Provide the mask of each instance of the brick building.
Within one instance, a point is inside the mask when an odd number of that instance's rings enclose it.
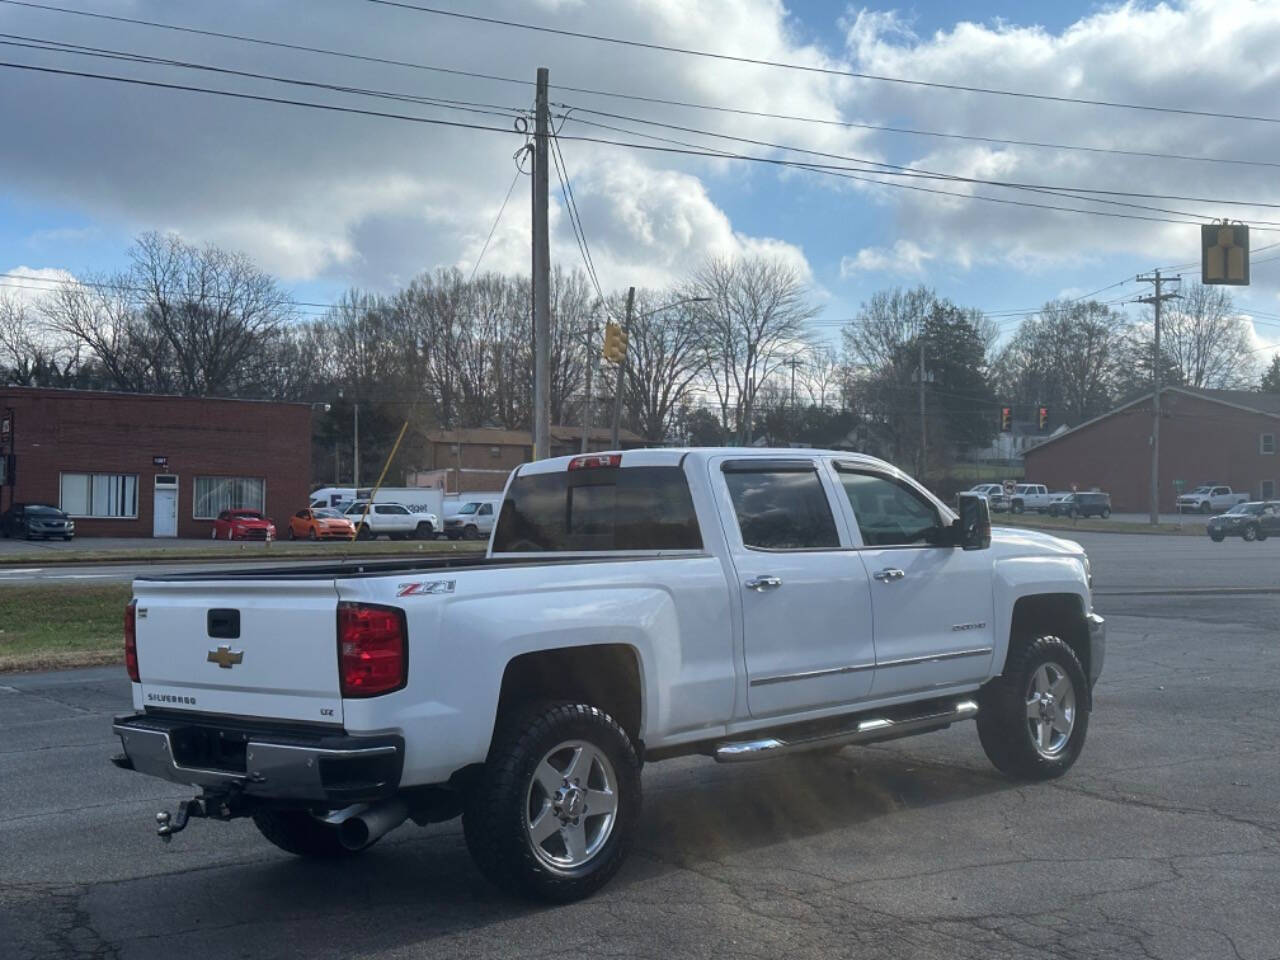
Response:
[[[447,492],[502,491],[512,469],[533,459],[531,432],[489,428],[473,428],[456,430],[433,430],[426,433],[427,445],[425,470],[445,470]],[[555,457],[580,452],[582,427],[551,426],[550,455]],[[611,431],[607,428],[595,428],[590,432],[588,446],[591,451],[611,450]],[[620,445],[625,449],[644,446],[645,440],[624,428],[620,433]]]
[[[1175,480],[1181,480],[1187,489],[1205,483],[1227,484],[1258,499],[1272,499],[1280,495],[1280,457],[1277,453],[1277,440],[1280,436],[1280,394],[1168,387],[1161,390],[1160,453],[1160,511],[1175,511]],[[1115,511],[1141,512],[1149,508],[1152,408],[1152,394],[1148,394],[1050,439],[1024,453],[1026,480],[1059,489],[1100,489],[1110,493]]]
[[[12,431],[5,451],[12,454],[12,483],[0,488],[0,508],[17,502],[53,504],[75,517],[78,536],[209,537],[215,515],[228,507],[255,508],[280,521],[307,503],[311,468],[311,408],[306,404],[0,386],[0,415],[11,411]]]

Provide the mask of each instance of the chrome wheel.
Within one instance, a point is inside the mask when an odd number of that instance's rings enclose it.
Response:
[[[1026,693],[1027,732],[1036,751],[1041,757],[1052,759],[1062,752],[1070,739],[1076,721],[1076,694],[1071,680],[1063,668],[1053,662],[1044,662],[1033,674]]]
[[[604,752],[585,740],[572,740],[560,744],[548,752],[535,768],[527,793],[525,828],[534,853],[543,864],[559,871],[581,867],[599,853],[612,834],[617,812],[616,777],[613,767]]]

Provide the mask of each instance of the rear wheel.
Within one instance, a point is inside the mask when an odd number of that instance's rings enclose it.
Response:
[[[988,683],[981,692],[977,726],[983,748],[993,765],[1009,776],[1029,780],[1048,780],[1062,775],[1073,765],[1083,748],[1089,720],[1089,693],[1083,668],[1071,647],[1059,637],[1048,635],[1020,643],[1011,651],[1003,674]]]
[[[282,850],[298,856],[329,859],[346,857],[360,851],[349,850],[340,843],[338,826],[321,820],[304,810],[263,810],[253,814],[252,818],[255,825],[267,840]]]
[[[463,814],[464,836],[476,865],[488,879],[506,890],[558,902],[582,899],[603,886],[619,869],[631,845],[641,808],[640,763],[629,737],[609,715],[587,704],[543,702],[512,713],[499,728],[481,776],[468,793]]]

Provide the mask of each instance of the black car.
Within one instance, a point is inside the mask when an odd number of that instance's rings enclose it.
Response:
[[[7,537],[22,537],[27,539],[59,537],[68,541],[73,538],[75,531],[75,523],[64,512],[53,506],[41,504],[14,504],[0,516],[0,531]]]
[[[1237,504],[1226,513],[1210,518],[1207,528],[1208,535],[1214,542],[1221,542],[1228,536],[1240,536],[1246,541],[1261,541],[1272,535],[1280,536],[1280,501],[1261,501]]]
[[[1111,516],[1110,494],[1099,492],[1087,492],[1083,493],[1073,493],[1060,500],[1053,501],[1049,507],[1050,516],[1084,517],[1097,516],[1105,519]]]

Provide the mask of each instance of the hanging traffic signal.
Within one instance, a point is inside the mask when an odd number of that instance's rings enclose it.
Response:
[[[603,348],[603,355],[605,360],[613,364],[621,363],[626,353],[628,337],[626,333],[619,324],[610,322],[606,325]]]
[[[1038,427],[1040,431],[1044,431],[1047,427],[1049,418],[1049,412],[1047,406],[1040,406],[1038,409]]]
[[[1011,432],[1012,428],[1012,408],[1009,406],[1003,406],[1001,409],[1001,432]]]
[[[1250,277],[1249,229],[1247,225],[1222,222],[1202,226],[1202,284],[1249,285]]]

